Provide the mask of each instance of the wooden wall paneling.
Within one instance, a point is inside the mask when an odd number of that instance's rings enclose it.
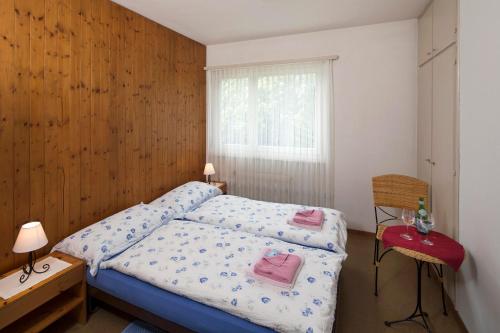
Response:
[[[100,108],[99,113],[101,116],[99,120],[103,137],[99,143],[100,147],[102,168],[101,176],[103,181],[103,187],[99,199],[102,206],[98,219],[111,215],[115,208],[115,202],[113,180],[116,168],[114,161],[112,161],[110,152],[114,149],[113,145],[115,138],[113,129],[115,120],[111,108],[111,96],[110,92],[111,80],[110,51],[111,47],[110,43],[112,27],[111,8],[111,2],[107,0],[100,0],[101,16],[101,37],[102,39],[100,47],[102,60],[101,65],[101,78],[100,91],[98,95],[100,99]]]
[[[136,101],[138,104],[135,110],[135,116],[140,125],[139,127],[138,140],[140,169],[139,170],[140,177],[138,177],[139,182],[137,187],[139,191],[138,193],[137,202],[144,200],[149,201],[150,195],[150,186],[149,188],[147,171],[148,159],[147,153],[149,149],[148,144],[150,136],[147,119],[147,101],[148,97],[147,86],[147,72],[146,63],[143,61],[147,54],[150,56],[149,52],[147,52],[146,35],[146,29],[147,23],[145,18],[141,16],[136,22],[137,23],[136,30],[137,52],[134,67],[136,71],[136,84],[138,95]]]
[[[133,112],[134,126],[133,137],[133,148],[132,155],[133,171],[135,175],[133,188],[134,192],[133,197],[136,203],[146,196],[146,190],[145,181],[146,177],[145,172],[146,169],[145,164],[145,113],[140,111],[144,109],[144,87],[145,70],[143,64],[143,60],[145,47],[144,18],[139,16],[134,18],[134,35],[133,76],[133,103],[134,107]]]
[[[192,103],[193,107],[192,111],[193,119],[192,129],[193,134],[191,142],[204,142],[204,139],[201,139],[200,132],[204,133],[205,131],[200,131],[198,127],[200,122],[204,122],[200,114],[201,109],[200,108],[201,104],[198,98],[200,95],[203,78],[202,73],[203,69],[195,68],[201,63],[197,58],[202,56],[199,51],[201,46],[197,43],[194,43],[193,57],[193,61],[191,65],[191,69],[193,73],[193,79],[194,81],[192,97]],[[193,157],[194,159],[193,164],[199,168],[191,168],[191,178],[201,178],[204,165],[204,161],[205,157],[203,151],[203,147],[191,146],[193,150]]]
[[[45,34],[44,30],[45,24],[45,13],[44,2],[40,1],[34,3],[31,8],[30,27],[30,129],[30,149],[29,153],[30,159],[30,215],[31,219],[39,221],[45,221],[44,209],[45,199],[45,182],[44,151],[43,147],[45,138],[44,123],[44,86]]]
[[[199,45],[198,49],[199,51],[197,58],[199,62],[198,66],[200,66],[199,71],[200,90],[198,98],[199,100],[199,109],[201,122],[198,125],[200,135],[198,141],[200,144],[200,152],[201,164],[202,168],[206,161],[206,152],[207,132],[206,105],[207,101],[206,97],[207,93],[206,74],[205,67],[207,62],[206,49],[203,45]],[[200,177],[203,177],[201,170],[200,172]]]
[[[166,68],[165,78],[166,100],[165,104],[166,110],[166,119],[168,120],[166,124],[165,145],[168,160],[165,174],[167,177],[165,184],[167,189],[172,188],[179,184],[177,178],[177,161],[178,133],[179,131],[176,116],[178,109],[179,99],[177,98],[176,77],[176,40],[174,32],[166,31],[165,33],[167,38],[166,49],[166,61],[168,61]]]
[[[200,123],[205,123],[204,108],[202,102],[199,98],[200,95],[204,96],[205,85],[203,84],[204,80],[205,72],[203,68],[205,63],[205,52],[203,51],[203,46],[193,41],[194,46],[193,49],[193,60],[190,66],[193,76],[193,90],[191,95],[192,103],[192,110],[191,110],[193,121],[191,128],[193,134],[192,137],[191,142],[202,142],[204,147],[190,145],[193,152],[193,165],[197,167],[191,168],[191,174],[190,178],[195,179],[201,179],[204,166],[205,154],[204,155],[205,130],[199,129]],[[198,68],[201,64],[202,66]]]
[[[170,60],[167,53],[169,48],[167,34],[159,25],[155,25],[158,46],[157,48],[156,61],[159,65],[160,70],[153,70],[155,84],[153,84],[155,100],[157,111],[153,113],[153,121],[152,126],[153,130],[152,147],[152,158],[151,162],[152,168],[152,180],[153,189],[152,198],[156,198],[167,191],[169,178],[167,173],[168,165],[168,129],[167,125],[169,121],[167,117],[167,100],[169,99],[168,92],[168,65]]]
[[[111,137],[111,142],[108,154],[109,167],[110,189],[108,195],[112,197],[112,201],[110,207],[110,212],[112,212],[119,207],[118,202],[118,196],[115,194],[119,187],[118,172],[119,168],[118,165],[119,137],[120,119],[121,121],[118,99],[118,93],[119,89],[117,79],[119,43],[119,28],[118,13],[116,5],[111,3],[110,7],[109,30],[108,40],[109,44],[108,52],[109,56],[109,94],[109,114],[110,120],[109,124]]]
[[[134,16],[130,16],[127,34],[130,36],[130,42],[126,50],[130,53],[130,59],[129,67],[130,75],[128,79],[129,81],[130,106],[128,115],[129,125],[127,156],[129,161],[128,166],[129,171],[127,177],[130,181],[129,185],[130,189],[129,197],[127,201],[136,203],[139,196],[140,198],[139,190],[140,176],[132,176],[140,174],[140,143],[139,139],[141,122],[136,118],[136,109],[139,105],[138,98],[139,94],[137,84],[138,50],[136,49],[140,47],[138,40],[139,39],[136,26],[138,25],[137,21],[141,18]]]
[[[186,41],[184,41],[180,35],[176,34],[175,39],[176,37],[175,60],[174,59],[175,67],[175,81],[176,93],[174,97],[176,101],[175,116],[178,131],[176,135],[177,141],[176,168],[177,184],[182,184],[187,177],[183,171],[187,164],[187,152],[185,148],[186,137],[188,130],[186,124],[187,122],[185,118],[186,106],[186,100],[185,67]]]
[[[160,104],[161,110],[158,121],[160,139],[161,144],[157,153],[161,156],[162,163],[157,167],[161,169],[157,173],[159,174],[160,184],[157,195],[161,195],[173,186],[174,173],[168,171],[173,169],[172,166],[171,150],[169,147],[171,139],[174,134],[172,133],[175,129],[170,118],[170,96],[172,89],[168,89],[172,80],[172,61],[171,52],[173,43],[171,43],[170,32],[161,29],[160,33],[161,37],[160,42],[162,45],[160,49],[160,61],[165,64],[159,74],[160,85],[158,85],[159,93],[161,97]],[[161,123],[164,126],[159,126]]]
[[[191,54],[192,58],[189,65],[189,69],[191,73],[192,80],[191,85],[190,103],[191,107],[191,135],[190,142],[202,142],[204,147],[188,144],[192,152],[192,166],[190,169],[190,179],[202,179],[203,175],[202,174],[205,158],[204,148],[205,136],[205,129],[200,127],[200,123],[204,123],[204,107],[202,116],[200,107],[202,106],[199,96],[205,93],[200,89],[205,89],[204,86],[205,77],[204,64],[201,68],[197,68],[202,62],[205,63],[204,46],[192,40],[192,49]]]
[[[81,213],[81,184],[80,180],[81,175],[80,168],[81,164],[80,145],[81,134],[80,130],[81,126],[80,120],[81,112],[81,91],[82,87],[80,79],[81,75],[81,53],[82,31],[81,0],[71,0],[70,5],[70,26],[68,29],[70,36],[70,79],[69,94],[70,104],[69,131],[69,163],[66,175],[67,190],[69,195],[69,200],[66,204],[68,208],[68,222],[67,233],[72,233],[80,229]]]
[[[193,67],[195,42],[190,40],[187,44],[187,52],[185,68],[186,86],[186,107],[187,129],[187,135],[185,145],[187,152],[187,163],[190,165],[196,165],[195,156],[195,151],[194,146],[190,145],[189,143],[194,141],[196,136],[196,132],[194,128],[196,126],[195,121],[196,104],[194,102],[194,95],[197,87],[196,80],[196,72]],[[188,168],[186,174],[186,179],[192,179],[196,171],[194,168]]]
[[[0,151],[0,257],[0,272],[24,262],[24,256],[13,255],[11,251],[19,226],[30,220],[41,220],[49,239],[45,252],[63,237],[118,211],[142,201],[147,202],[186,181],[200,179],[205,157],[205,72],[205,47],[107,0],[1,0],[0,5]]]
[[[101,18],[101,0],[92,1],[91,11],[92,19],[92,72],[91,77],[92,81],[91,98],[92,103],[91,122],[91,153],[92,175],[91,197],[92,215],[92,220],[99,220],[102,214],[104,202],[102,200],[106,186],[106,181],[103,174],[106,170],[103,161],[103,155],[105,135],[104,136],[105,128],[104,119],[101,107],[101,92],[103,89],[103,61],[104,63],[102,46],[103,40]]]
[[[16,44],[14,56],[15,83],[14,90],[14,102],[15,104],[14,115],[14,211],[15,233],[19,230],[22,224],[29,220],[30,212],[30,169],[29,165],[30,137],[30,132],[29,128],[30,120],[30,20],[31,13],[29,8],[25,2],[21,1],[16,1],[15,6],[15,36]],[[17,263],[24,259],[24,256],[16,256]]]
[[[120,198],[118,194],[120,190],[119,161],[119,146],[122,116],[120,117],[121,111],[119,101],[119,96],[120,92],[118,71],[119,67],[120,43],[120,30],[118,6],[112,2],[111,6],[110,41],[109,55],[110,81],[109,87],[110,93],[110,110],[112,137],[113,138],[109,155],[111,163],[111,186],[110,193],[113,197],[113,209],[118,209],[120,206]]]
[[[0,233],[2,236],[0,243],[0,271],[6,271],[12,267],[14,263],[14,258],[11,251],[14,240],[14,199],[13,195],[14,181],[14,157],[13,153],[14,147],[14,111],[13,90],[15,89],[14,80],[15,75],[13,70],[14,52],[16,45],[14,31],[14,0],[4,0],[0,2],[0,74],[2,78],[0,81],[0,155],[1,159],[0,168]]]
[[[70,120],[74,118],[71,108],[71,102],[70,98],[71,88],[71,39],[70,35],[71,21],[71,1],[59,0],[57,4],[58,6],[57,22],[58,50],[58,92],[60,103],[58,118],[58,132],[59,136],[58,153],[58,173],[57,177],[58,181],[57,188],[58,204],[59,208],[58,213],[58,234],[69,234],[71,229],[69,204],[72,194],[69,188],[70,181],[71,145]]]
[[[173,111],[171,105],[173,104],[171,96],[173,91],[172,87],[174,80],[173,58],[172,54],[174,46],[171,36],[173,32],[162,30],[160,31],[162,47],[160,49],[159,60],[165,64],[159,74],[159,79],[161,83],[158,86],[160,97],[161,109],[159,123],[164,125],[159,127],[160,138],[161,146],[159,146],[160,151],[158,153],[162,158],[162,162],[159,166],[159,174],[160,184],[157,195],[162,195],[170,188],[174,187],[175,179],[174,173],[175,167],[175,161],[172,157],[175,151],[172,147],[175,142],[175,124],[172,120]]]
[[[116,62],[116,100],[117,124],[117,149],[116,162],[118,167],[117,172],[117,185],[115,190],[117,206],[117,211],[126,208],[127,202],[127,188],[126,167],[127,163],[126,146],[127,125],[126,112],[126,106],[123,101],[127,101],[126,92],[128,80],[127,67],[125,61],[127,55],[125,38],[126,30],[126,13],[121,6],[116,5],[114,10],[116,23],[114,23],[117,35],[115,37],[117,44],[116,54],[112,55]]]
[[[60,203],[58,193],[59,174],[58,169],[59,165],[58,160],[58,125],[61,103],[58,89],[59,85],[58,48],[58,8],[56,0],[46,0],[45,5],[45,37],[44,82],[44,113],[45,124],[44,128],[45,134],[44,152],[45,178],[44,184],[45,188],[44,221],[44,227],[50,244],[54,244],[59,239],[58,220],[58,215]]]
[[[91,138],[92,112],[92,28],[91,1],[82,0],[80,11],[81,24],[80,59],[79,58],[80,68],[80,144],[80,209],[81,213],[80,218],[80,228],[92,223],[93,219],[92,214],[91,189],[95,180],[92,177]]]
[[[91,2],[91,26],[92,30],[91,53],[91,110],[90,133],[91,140],[90,144],[91,176],[92,184],[90,188],[90,204],[92,212],[92,220],[98,220],[101,208],[100,197],[101,187],[103,186],[101,174],[103,165],[101,163],[99,147],[102,136],[99,130],[100,125],[99,116],[100,101],[99,96],[101,79],[100,74],[102,58],[100,52],[101,33],[100,14],[100,0]]]
[[[157,28],[157,25],[147,25],[147,51],[150,52],[151,60],[151,64],[148,68],[148,77],[149,85],[148,90],[150,93],[150,114],[146,116],[149,117],[149,125],[151,130],[150,141],[150,156],[148,165],[149,171],[148,176],[151,188],[150,198],[155,198],[158,191],[158,181],[154,182],[154,179],[158,179],[158,167],[153,168],[153,164],[157,163],[161,163],[161,157],[158,153],[158,141],[159,135],[158,130],[160,126],[157,123],[159,119],[160,108],[158,104],[159,100],[159,97],[156,91],[158,74],[155,69],[159,70],[161,66],[159,59],[160,48],[155,48],[154,43],[160,41]]]
[[[152,110],[151,117],[151,156],[150,163],[151,195],[150,193],[151,198],[156,198],[159,194],[159,187],[161,183],[161,175],[159,172],[163,161],[160,149],[161,143],[161,133],[160,135],[161,127],[159,123],[161,116],[160,98],[157,89],[159,73],[161,69],[160,57],[161,47],[155,48],[154,46],[154,42],[161,42],[159,32],[156,25],[154,25],[148,29],[147,45],[149,52],[154,52],[151,54],[153,65],[148,67],[148,75],[150,76],[151,84],[151,106]],[[155,38],[149,35],[155,36]]]
[[[155,56],[155,49],[154,45],[155,41],[155,23],[145,20],[144,25],[144,42],[143,57],[149,55],[150,59],[148,62],[143,63],[144,69],[144,80],[142,84],[143,96],[144,124],[145,133],[144,134],[144,150],[143,154],[144,158],[145,192],[145,197],[148,202],[152,199],[152,139],[153,135],[152,130],[152,113],[158,111],[154,102],[155,96],[152,88],[153,84],[153,70],[161,67]]]
[[[182,119],[184,123],[185,133],[183,144],[183,150],[186,154],[184,159],[185,163],[182,170],[183,178],[182,182],[189,180],[191,176],[189,166],[192,165],[192,149],[189,143],[192,137],[192,132],[191,128],[193,108],[191,96],[193,90],[192,73],[189,65],[192,63],[194,42],[186,40],[187,41],[183,41],[184,47],[183,55],[184,61],[182,64],[182,70],[180,78],[183,83],[182,93],[184,97],[184,107]]]
[[[204,47],[198,43],[194,42],[193,55],[193,60],[191,64],[191,70],[193,73],[193,80],[194,80],[192,96],[191,95],[193,109],[191,110],[193,119],[193,121],[191,129],[193,134],[192,137],[191,142],[205,142],[204,135],[205,131],[199,129],[199,124],[203,122],[204,117],[200,114],[201,108],[200,110],[201,102],[198,98],[200,96],[202,83],[204,75],[203,65],[201,69],[197,67],[200,63],[199,57],[203,58],[199,49]],[[193,164],[195,167],[191,168],[191,174],[190,178],[195,179],[202,179],[202,173],[204,166],[204,162],[205,158],[204,153],[204,148],[190,145],[193,151]]]
[[[195,170],[194,178],[202,178],[204,165],[207,161],[205,152],[206,144],[206,111],[205,113],[206,105],[206,73],[204,69],[206,62],[206,56],[205,47],[199,43],[195,48],[195,53],[194,57],[196,62],[195,69],[197,75],[195,79],[198,88],[195,93],[197,97],[196,113],[197,117],[195,131],[197,134],[196,142],[201,143],[195,146],[197,157],[198,155],[197,165],[199,169]]]
[[[135,168],[134,167],[133,143],[134,127],[134,116],[133,111],[134,107],[133,86],[133,63],[135,46],[134,43],[135,39],[134,16],[131,12],[124,11],[125,21],[123,22],[124,34],[124,50],[123,63],[125,67],[124,74],[124,92],[125,98],[123,107],[124,109],[126,124],[125,142],[126,160],[128,162],[124,166],[126,175],[125,179],[126,201],[127,203],[131,203],[135,202],[134,194],[135,192],[134,188],[135,180],[133,176]]]
[[[173,60],[172,53],[174,44],[171,37],[172,33],[163,29],[159,29],[161,48],[160,46],[159,61],[164,64],[159,74],[159,80],[160,84],[157,85],[160,107],[159,118],[157,124],[160,142],[157,153],[161,158],[161,162],[157,164],[153,163],[153,167],[157,166],[158,170],[156,173],[159,183],[155,197],[161,195],[174,186],[175,181],[174,170],[175,170],[174,161],[171,157],[174,151],[172,142],[175,142],[175,128],[174,123],[171,118],[173,114],[171,107],[171,101],[172,89],[171,88],[173,80]]]
[[[158,47],[154,47],[150,50],[154,50],[154,64],[151,68],[152,82],[151,92],[153,100],[153,111],[151,117],[151,183],[151,198],[153,199],[161,195],[164,182],[162,172],[165,168],[164,161],[165,163],[164,153],[162,152],[163,142],[163,128],[162,124],[167,124],[163,120],[164,116],[163,101],[163,97],[161,93],[162,89],[161,85],[162,79],[163,66],[161,66],[162,60],[162,53],[165,47],[165,44]],[[156,37],[149,42],[151,44],[155,42],[160,44],[165,41],[161,32],[161,28],[157,25],[154,25],[152,34]]]
[[[180,73],[179,80],[182,84],[182,88],[180,92],[183,98],[183,107],[180,119],[181,119],[184,130],[184,136],[182,144],[184,155],[182,168],[180,171],[183,177],[182,179],[182,183],[187,182],[191,176],[190,172],[192,163],[192,149],[190,144],[191,140],[191,126],[193,107],[191,100],[191,95],[193,88],[190,64],[192,63],[193,55],[193,42],[181,37],[183,48],[181,66],[182,69]]]
[[[180,79],[182,67],[179,62],[183,60],[181,56],[183,47],[181,40],[176,33],[175,35],[175,46],[173,57],[174,55],[174,82],[175,90],[172,95],[172,98],[174,102],[173,109],[173,120],[175,124],[176,130],[175,140],[176,140],[174,153],[176,154],[175,176],[176,179],[175,184],[181,184],[183,176],[180,172],[184,163],[183,158],[183,151],[182,147],[184,132],[181,121],[182,106],[184,102],[181,92],[183,88],[180,83],[183,83]]]

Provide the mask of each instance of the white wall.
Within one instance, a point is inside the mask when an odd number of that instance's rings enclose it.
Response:
[[[500,83],[500,21],[498,15],[500,11],[500,1],[496,0],[461,1],[460,18],[459,56],[460,72],[460,183],[459,237],[466,250],[467,256],[458,276],[457,287],[457,308],[469,332],[498,332],[500,328],[500,159],[500,105],[499,101]]]
[[[403,21],[351,28],[325,31],[225,44],[209,45],[207,49],[207,66],[306,58],[331,55],[340,55],[340,60],[336,63],[335,78],[335,207],[348,215],[349,228],[374,232],[373,206],[371,190],[371,176],[389,173],[397,173],[416,176],[417,72],[417,20]]]

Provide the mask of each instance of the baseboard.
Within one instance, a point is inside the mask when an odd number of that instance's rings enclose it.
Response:
[[[375,233],[374,232],[370,232],[361,230],[351,229],[347,229],[349,233],[363,235],[367,236],[371,236],[374,237],[375,235]]]
[[[446,302],[451,305],[450,313],[458,323],[460,327],[461,325],[462,332],[466,332],[467,333],[469,332],[466,327],[460,315],[456,309],[454,304],[446,291],[445,292]]]

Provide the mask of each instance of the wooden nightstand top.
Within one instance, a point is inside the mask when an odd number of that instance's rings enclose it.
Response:
[[[85,263],[84,261],[59,252],[55,252],[38,259],[40,261],[49,256],[62,260],[71,264],[70,266],[48,277],[44,280],[25,290],[5,300],[0,297],[0,330],[6,328],[6,332],[38,332],[67,313],[79,307],[80,309],[80,318],[82,321],[86,317],[85,308],[86,297],[85,292],[86,284],[85,273]],[[19,268],[0,276],[1,279],[17,272]]]
[[[211,181],[210,184],[219,188],[223,193],[223,194],[227,194],[227,183],[223,181]]]

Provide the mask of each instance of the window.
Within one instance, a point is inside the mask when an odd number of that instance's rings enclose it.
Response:
[[[333,65],[331,60],[305,63],[269,65],[236,68],[232,67],[207,71],[207,159],[215,165],[218,177],[227,181],[233,194],[271,201],[309,204],[328,207],[333,207]]]
[[[273,158],[278,154],[283,158],[294,159],[302,159],[306,153],[309,158],[318,159],[321,155],[320,147],[321,117],[317,114],[321,112],[322,102],[320,98],[321,92],[321,76],[318,72],[321,68],[314,64],[265,66],[257,70],[244,68],[239,70],[230,70],[214,83],[218,85],[215,100],[217,100],[217,115],[220,138],[217,149],[220,154],[231,153],[254,157]]]

